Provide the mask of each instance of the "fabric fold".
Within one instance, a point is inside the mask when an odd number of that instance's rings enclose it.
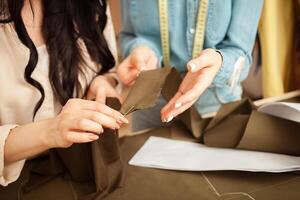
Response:
[[[300,156],[300,146],[298,141],[300,141],[300,124],[289,120],[278,118],[258,112],[256,106],[248,99],[242,99],[242,100],[222,105],[214,119],[202,119],[194,107],[192,107],[183,113],[178,117],[189,130],[194,137],[200,142],[208,146],[224,148],[234,148],[292,155],[296,156]],[[175,68],[167,67],[160,69],[142,72],[130,92],[121,109],[124,115],[136,110],[149,108],[155,106],[156,99],[161,95],[168,101],[174,96],[178,89],[182,80]]]
[[[137,110],[145,109],[153,107],[160,96],[162,96],[168,101],[174,96],[178,89],[181,83],[182,79],[178,71],[173,67],[165,67],[159,69],[142,72],[136,82],[132,87],[130,91],[121,108],[121,112],[125,115],[127,115]],[[204,128],[208,125],[209,119],[202,119],[198,113],[195,107],[192,107],[186,111],[178,117],[191,131],[194,136],[195,137],[200,139],[204,130]]]

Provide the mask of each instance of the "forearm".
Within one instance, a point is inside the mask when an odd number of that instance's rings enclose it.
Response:
[[[54,146],[50,145],[55,143],[51,141],[54,138],[50,135],[55,131],[51,129],[52,119],[42,121],[31,123],[26,125],[20,126],[12,130],[11,131],[6,141],[4,149],[4,155],[5,163],[10,163],[21,160],[30,158],[35,156],[53,147]]]

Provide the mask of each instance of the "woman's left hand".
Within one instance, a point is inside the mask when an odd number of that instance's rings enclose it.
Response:
[[[211,84],[219,70],[222,64],[222,58],[221,54],[213,49],[207,49],[202,51],[200,55],[196,58],[190,61],[187,65],[188,71],[180,86],[178,91],[175,95],[161,111],[161,118],[163,122],[169,122],[175,117],[182,113],[193,105],[201,95]]]
[[[120,95],[116,92],[115,88],[116,82],[113,77],[108,74],[106,75],[102,75],[98,76],[93,80],[91,84],[87,95],[87,99],[90,100],[95,100],[98,102],[105,104],[107,96],[108,97],[113,97],[117,98],[121,101]]]

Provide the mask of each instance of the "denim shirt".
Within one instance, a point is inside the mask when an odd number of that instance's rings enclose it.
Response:
[[[223,57],[223,63],[212,84],[201,96],[195,104],[197,109],[200,114],[205,114],[217,111],[221,104],[227,103],[240,99],[242,94],[241,82],[247,77],[252,59],[251,56],[257,32],[258,24],[263,3],[263,0],[210,0],[207,17],[204,44],[204,49],[211,48],[219,50]],[[156,54],[159,59],[162,60],[162,55],[159,20],[158,0],[121,0],[122,12],[121,51],[124,57],[128,56],[133,48],[141,45],[145,45],[151,48]],[[169,19],[170,44],[171,62],[172,66],[175,66],[183,75],[187,72],[186,64],[192,57],[192,52],[197,19],[199,0],[169,0],[168,5],[169,11],[168,15]],[[240,59],[244,60],[243,65],[236,65]]]

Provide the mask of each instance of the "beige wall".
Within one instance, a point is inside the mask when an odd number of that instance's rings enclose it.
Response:
[[[121,22],[120,9],[120,0],[109,0],[110,8],[111,6],[112,16],[115,28],[117,35],[119,34],[121,26]]]

